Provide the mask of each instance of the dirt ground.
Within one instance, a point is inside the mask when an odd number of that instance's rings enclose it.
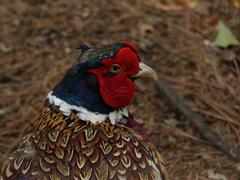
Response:
[[[96,45],[125,40],[135,41],[145,62],[153,67],[167,84],[174,89],[183,102],[189,106],[191,110],[203,116],[212,130],[222,137],[225,142],[234,147],[240,149],[240,69],[240,49],[235,47],[224,49],[206,46],[206,42],[212,41],[216,34],[216,24],[221,20],[225,22],[240,40],[239,21],[239,15],[227,2],[219,1],[200,1],[194,8],[181,3],[178,7],[171,1],[152,0],[148,1],[140,0],[119,1],[95,0],[90,1],[76,0],[67,1],[63,0],[20,0],[16,1],[0,0],[0,159],[1,165],[9,152],[17,143],[31,121],[35,119],[43,106],[43,100],[46,95],[63,76],[65,72],[78,56],[79,52],[76,48],[81,44]],[[210,142],[203,139],[201,135],[164,95],[156,90],[153,82],[139,81],[137,85],[138,93],[130,109],[152,138],[165,160],[171,180],[204,180],[208,179],[219,180],[240,180],[240,162],[233,159],[223,153]]]

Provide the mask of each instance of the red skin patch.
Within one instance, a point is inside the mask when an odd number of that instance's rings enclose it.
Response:
[[[95,69],[88,70],[88,72],[94,73],[97,77],[99,82],[100,92],[101,95],[105,103],[109,106],[113,108],[118,108],[123,107],[129,104],[132,100],[135,94],[135,84],[130,78],[138,72],[139,68],[139,60],[137,55],[131,48],[127,47],[126,47],[119,50],[116,55],[115,58],[109,58],[102,61],[101,63],[103,66],[99,68]],[[121,68],[121,71],[117,74],[110,77],[108,77],[104,76],[104,73],[109,72],[110,67],[111,69],[112,64],[119,64]]]

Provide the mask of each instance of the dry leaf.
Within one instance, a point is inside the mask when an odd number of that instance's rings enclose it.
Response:
[[[235,8],[240,8],[240,0],[232,0],[232,2]]]

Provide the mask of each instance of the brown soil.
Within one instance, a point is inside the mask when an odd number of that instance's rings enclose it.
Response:
[[[125,40],[135,41],[146,63],[152,66],[158,73],[178,95],[193,111],[203,115],[211,129],[218,134],[233,147],[240,149],[240,69],[239,48],[218,49],[213,47],[204,46],[204,40],[211,40],[215,37],[216,23],[221,19],[226,23],[240,39],[239,19],[232,7],[228,7],[226,2],[219,5],[218,1],[202,1],[194,8],[187,8],[183,3],[180,9],[172,5],[162,6],[161,1],[153,0],[149,1],[139,0],[108,1],[104,0],[81,1],[77,0],[68,1],[62,0],[53,1],[43,0],[22,0],[16,1],[0,0],[0,122],[0,163],[6,158],[8,153],[17,143],[30,122],[34,120],[42,109],[43,99],[53,86],[63,77],[64,73],[79,55],[79,51],[75,49],[80,44],[96,45]],[[211,175],[223,175],[230,180],[237,180],[240,176],[240,163],[230,158],[224,154],[211,143],[203,139],[199,133],[163,94],[158,92],[152,82],[140,81],[137,84],[138,93],[130,109],[152,138],[165,160],[169,174],[171,179],[182,180],[202,180],[211,179]],[[208,171],[214,170],[213,174]]]

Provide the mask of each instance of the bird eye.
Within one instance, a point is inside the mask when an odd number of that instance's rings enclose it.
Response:
[[[113,64],[110,69],[109,71],[112,73],[116,74],[120,72],[121,70],[121,66],[118,64]]]

